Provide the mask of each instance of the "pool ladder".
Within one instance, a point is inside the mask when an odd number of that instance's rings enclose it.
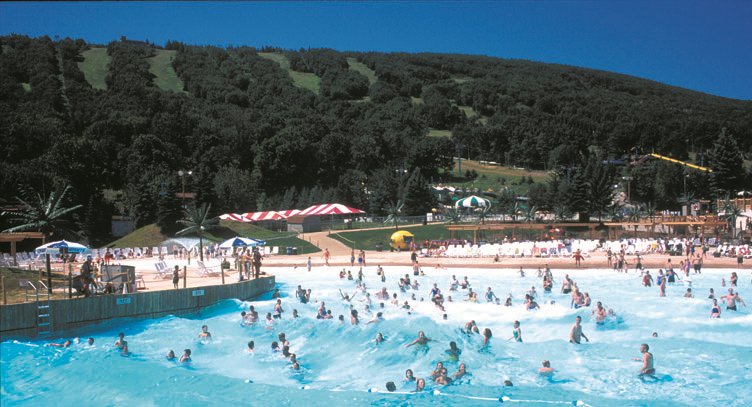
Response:
[[[37,337],[44,337],[52,335],[52,319],[50,309],[50,291],[41,279],[36,287],[32,282],[28,281],[25,282],[26,290],[26,298],[27,302],[31,298],[36,299],[37,305]],[[43,289],[44,294],[40,294],[39,289]],[[29,285],[33,290],[32,294],[29,291]]]

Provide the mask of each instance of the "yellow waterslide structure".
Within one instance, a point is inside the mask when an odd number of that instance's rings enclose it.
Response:
[[[652,153],[651,152],[650,156],[661,159],[676,163],[682,165],[703,171],[712,172],[712,169],[711,169],[704,167],[699,166],[678,160],[671,158]]]

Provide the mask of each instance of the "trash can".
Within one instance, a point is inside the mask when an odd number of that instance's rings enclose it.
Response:
[[[292,247],[287,247],[286,250],[286,254],[288,255],[292,255]]]
[[[292,255],[297,255],[298,253],[298,249],[297,247],[293,247],[292,250]]]
[[[377,242],[376,245],[376,250],[377,252],[381,252],[383,247],[383,243],[381,242]]]

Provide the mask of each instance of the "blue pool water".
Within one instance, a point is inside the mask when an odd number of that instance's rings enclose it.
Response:
[[[396,281],[408,268],[386,267],[387,283],[382,285],[373,266],[364,269],[375,312],[379,302],[372,295],[383,286],[415,308],[411,315],[386,301],[383,323],[364,325],[373,317],[361,313],[361,325],[340,324],[335,317],[347,314],[349,304],[340,299],[338,289],[353,294],[355,282],[339,279],[335,268],[275,270],[286,313],[271,331],[262,322],[253,327],[241,326],[240,312],[253,304],[262,316],[274,309],[270,294],[254,302],[225,301],[191,318],[168,317],[156,320],[131,323],[111,329],[77,332],[77,337],[95,337],[95,345],[78,344],[66,349],[40,346],[48,341],[7,341],[0,344],[0,394],[3,406],[199,405],[318,406],[347,405],[462,405],[493,406],[501,395],[510,398],[503,405],[566,405],[578,400],[590,406],[690,406],[751,404],[752,316],[745,306],[736,313],[724,310],[720,320],[709,320],[708,290],[713,287],[718,297],[727,291],[720,283],[733,270],[707,270],[691,277],[696,298],[682,298],[687,287],[683,281],[667,288],[667,297],[659,297],[658,287],[641,288],[639,274],[621,274],[603,270],[554,271],[554,293],[546,294],[531,268],[523,279],[514,270],[430,269],[418,280],[422,285],[415,295],[427,299],[433,282],[456,302],[446,304],[447,321],[432,303],[409,300],[414,291],[399,292]],[[448,387],[427,385],[428,391],[417,394],[368,393],[368,389],[385,390],[385,382],[394,380],[400,393],[413,390],[415,385],[402,382],[406,369],[411,368],[417,377],[428,377],[438,361],[445,360],[449,341],[455,341],[462,352],[460,360],[473,375]],[[619,319],[597,327],[589,309],[570,309],[570,297],[559,293],[564,274],[568,273],[591,298],[614,310]],[[288,361],[270,350],[270,344],[284,331],[303,368],[293,372]],[[336,321],[314,319],[319,303],[302,304],[294,299],[297,285],[312,289],[313,300],[325,300]],[[656,378],[643,380],[637,376],[640,343],[647,343],[655,356]],[[467,276],[483,303],[464,302],[463,292],[447,291],[450,275]],[[494,333],[489,349],[483,350],[480,335],[467,336],[458,330],[471,319]],[[583,330],[591,341],[578,346],[568,343],[569,331],[577,315],[583,316]],[[508,307],[484,303],[482,294],[490,286],[503,301],[511,292],[514,306]],[[179,355],[186,347],[193,351],[193,363],[188,366],[164,360],[168,349]],[[527,312],[522,305],[525,292],[535,285],[541,310]],[[403,346],[416,338],[421,329],[434,340],[426,351]],[[118,332],[124,332],[133,356],[123,358],[113,347]],[[556,372],[551,379],[537,375],[542,359],[549,359]],[[524,343],[510,343],[513,320],[520,320]],[[750,282],[748,272],[740,273],[740,297],[749,297]],[[196,337],[206,323],[214,339],[202,344]],[[359,293],[352,304],[362,312],[364,295]],[[378,346],[372,341],[380,331],[388,340]],[[255,340],[256,354],[245,352],[247,341]],[[446,362],[450,375],[457,371],[458,363]],[[297,320],[289,317],[294,308],[302,316]],[[514,387],[503,387],[504,380],[512,380]]]

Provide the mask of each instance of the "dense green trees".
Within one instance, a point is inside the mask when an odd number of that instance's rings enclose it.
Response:
[[[158,221],[168,230],[176,224],[166,213],[180,207],[163,194],[163,185],[174,194],[178,169],[194,171],[187,190],[196,193],[198,205],[211,203],[217,212],[248,212],[260,209],[287,209],[335,200],[384,216],[387,203],[405,199],[405,212],[422,215],[433,207],[424,188],[427,180],[453,168],[456,143],[465,145],[462,156],[556,172],[551,181],[531,189],[531,204],[547,210],[564,205],[568,211],[594,215],[606,213],[617,171],[596,161],[619,159],[635,148],[689,160],[688,153],[714,149],[704,164],[714,169],[713,175],[689,172],[670,163],[633,167],[632,201],[653,202],[660,209],[677,209],[676,198],[683,195],[684,180],[698,199],[751,186],[741,158],[752,153],[752,104],[698,93],[628,76],[559,65],[465,55],[339,52],[329,49],[280,50],[269,46],[262,50],[286,56],[292,70],[321,77],[319,93],[297,86],[283,66],[250,47],[198,47],[170,40],[164,49],[176,51],[171,63],[186,92],[168,92],[155,87],[148,60],[157,52],[155,46],[135,47],[115,42],[107,45],[110,60],[105,90],[93,89],[78,65],[89,46],[84,40],[37,38],[13,35],[0,38],[0,111],[4,115],[0,125],[0,198],[19,195],[19,185],[70,185],[69,200],[87,207],[73,218],[91,241],[105,241],[109,232],[92,224],[114,212],[135,217],[138,226]],[[348,67],[348,56],[374,70],[378,80],[369,86],[367,77]],[[451,130],[452,137],[427,137],[429,128]],[[408,170],[401,181],[394,170]]]

